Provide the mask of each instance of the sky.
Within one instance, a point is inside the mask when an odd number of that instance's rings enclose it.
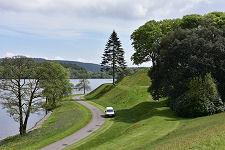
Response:
[[[34,57],[50,59],[78,61],[99,64],[107,41],[113,30],[117,32],[125,52],[125,59],[128,66],[135,66],[130,59],[133,53],[135,52],[131,44],[130,36],[132,32],[149,20],[158,20],[176,18],[182,18],[182,16],[189,14],[205,14],[214,11],[225,11],[225,0],[138,0],[0,0],[0,58],[5,57],[11,57],[17,55],[22,55],[30,57]],[[141,65],[139,65],[148,67],[152,64],[148,62]]]

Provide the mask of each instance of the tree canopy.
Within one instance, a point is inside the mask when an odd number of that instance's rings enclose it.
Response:
[[[225,44],[225,27],[222,31],[214,27],[204,28],[196,30],[182,29],[176,31],[169,34],[162,39],[159,47],[158,48],[158,53],[156,66],[152,68],[150,72],[150,76],[153,81],[152,87],[150,89],[153,95],[161,97],[161,96],[168,95],[172,97],[176,97],[183,93],[187,89],[187,85],[193,77],[205,74],[211,72],[213,77],[215,78],[218,83],[218,87],[222,97],[224,98],[224,93],[225,69],[225,50],[224,52]],[[156,91],[153,89],[157,89]]]
[[[75,85],[75,89],[79,90],[80,92],[83,88],[83,93],[86,94],[86,91],[92,90],[91,89],[90,85],[89,87],[90,81],[89,83],[88,79],[90,75],[88,74],[81,74],[79,77],[79,83]]]
[[[202,79],[201,75],[200,77],[194,77],[190,82],[188,85],[189,90],[182,94],[182,95],[175,99],[170,99],[170,105],[173,111],[180,116],[187,117],[195,117],[202,116],[211,115],[215,113],[223,112],[225,108],[224,109],[224,104],[221,99],[219,93],[218,93],[216,85],[210,73],[207,73]]]
[[[143,63],[144,62],[152,61],[152,62],[154,66],[155,61],[156,53],[154,53],[154,47],[158,45],[162,36],[167,34],[167,33],[176,29],[179,28],[181,20],[182,19],[168,19],[160,21],[151,20],[146,23],[133,32],[131,36],[132,44],[134,48],[135,52],[132,56],[131,59],[134,63],[138,65]]]
[[[207,27],[195,29],[180,29],[175,31],[168,34],[162,38],[160,44],[157,48],[157,53],[156,64],[152,68],[149,73],[149,75],[152,80],[152,84],[149,90],[155,100],[160,98],[168,96],[172,100],[174,100],[182,95],[189,90],[188,86],[191,80],[196,77],[200,77],[204,78],[207,73],[211,73],[213,78],[214,78],[218,87],[218,91],[224,102],[225,100],[225,36],[225,27],[218,29],[214,26],[210,27]]]
[[[124,59],[124,51],[121,45],[121,43],[118,37],[116,32],[114,30],[112,34],[111,34],[109,39],[106,45],[103,55],[101,64],[102,68],[102,70],[106,70],[107,71],[111,70],[112,72],[113,80],[113,84],[115,83],[115,79],[116,73],[121,71],[125,69],[126,67],[126,63]]]
[[[222,28],[223,25],[225,25],[225,13],[223,12],[212,12],[205,15],[191,14],[193,15],[186,15],[181,19],[167,19],[159,21],[151,20],[146,23],[142,26],[140,27],[131,34],[132,45],[133,45],[135,52],[132,56],[131,58],[134,63],[138,65],[143,63],[144,62],[152,61],[153,67],[156,62],[155,58],[157,54],[157,48],[156,48],[161,41],[161,38],[169,33],[169,32],[174,31],[178,29],[190,29],[213,26],[217,28]]]
[[[43,88],[42,93],[45,98],[46,96],[46,103],[48,107],[53,108],[56,106],[56,102],[61,98],[70,94],[71,94],[73,85],[70,82],[70,74],[69,70],[65,69],[63,66],[56,62],[41,62],[40,61],[38,70],[41,74],[41,87]]]

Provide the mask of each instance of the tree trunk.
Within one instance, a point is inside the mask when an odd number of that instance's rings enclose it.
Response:
[[[22,135],[26,134],[26,126],[23,125],[22,132],[19,134]]]
[[[155,67],[157,63],[157,55],[161,52],[156,51],[153,51],[150,55],[150,56],[152,63],[152,67]]]
[[[46,97],[45,108],[45,112],[47,115],[47,109],[48,105],[47,107],[48,103],[48,97]]]
[[[20,130],[20,135],[23,135],[23,117],[22,110],[22,106],[20,104],[19,108],[20,106],[19,111],[19,115],[20,125],[19,132]],[[18,102],[21,103],[21,101]]]
[[[115,51],[113,46],[113,85],[115,85]]]
[[[52,105],[55,109],[56,105],[56,97],[57,96],[53,95],[52,100]]]
[[[48,97],[46,97],[46,106],[48,103]]]
[[[23,118],[22,105],[22,101],[21,90],[20,79],[17,81],[18,85],[18,93],[19,107],[18,105],[19,109],[19,119],[20,125],[19,132],[20,130],[20,135],[23,135],[24,134],[23,129]]]
[[[28,119],[30,115],[30,113],[32,102],[34,98],[34,94],[36,90],[37,86],[37,84],[34,89],[31,93],[30,99],[29,102],[27,110],[26,115],[23,126],[23,133],[26,133],[26,130]],[[37,83],[38,85],[38,82]]]
[[[29,101],[29,105],[27,110],[26,115],[23,126],[23,132],[25,132],[26,134],[26,129],[28,120],[30,113],[30,112],[32,101],[33,98]]]
[[[85,95],[85,89],[86,91],[85,86],[85,80],[83,78],[83,82],[84,92]]]
[[[113,63],[113,86],[115,83],[115,68],[114,67],[115,65]]]
[[[54,96],[53,101],[53,105],[55,108],[56,104],[56,100]]]

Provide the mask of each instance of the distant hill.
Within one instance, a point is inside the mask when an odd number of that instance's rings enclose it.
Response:
[[[75,61],[61,60],[48,60],[41,58],[34,58],[32,59],[36,62],[47,61],[55,61],[60,63],[75,64],[78,66],[79,66],[88,70],[88,71],[95,72],[100,72],[101,68],[101,65],[92,63],[87,63]],[[1,60],[3,58],[0,58],[0,62]]]
[[[95,72],[100,72],[101,66],[97,64],[89,63],[80,62],[76,61],[61,60],[52,60],[50,61],[55,61],[60,63],[75,64],[78,66],[79,66],[88,70],[88,71]],[[33,57],[34,61],[38,62],[42,61],[46,61],[46,59],[40,58],[34,58]]]
[[[100,72],[101,68],[102,67],[98,64],[91,63],[87,63],[75,61],[59,60],[48,60],[41,58],[33,58],[33,60],[37,62],[44,61],[55,61],[61,63],[76,64],[76,65],[86,69],[89,71],[94,72]],[[0,62],[1,60],[3,58],[0,58]]]
[[[41,58],[32,58],[35,62],[50,61],[55,61],[59,63],[64,67],[70,70],[71,76],[69,76],[73,79],[79,78],[80,74],[87,73],[91,76],[89,77],[95,79],[108,78],[112,78],[112,76],[105,72],[101,72],[100,70],[101,66],[96,64],[89,63],[85,63],[73,61],[54,60],[48,60]],[[0,57],[0,61],[2,60]],[[4,78],[2,77],[0,76],[0,78]]]
[[[101,72],[101,66],[99,64],[87,63],[75,61],[61,60],[49,60],[41,58],[32,58],[35,62],[50,61],[55,61],[59,63],[65,67],[66,68],[70,70],[71,74],[71,78],[77,78],[81,73],[88,72],[90,73],[90,77],[93,78],[112,78],[112,76],[108,74],[110,73],[105,72]],[[131,75],[138,71],[142,69],[148,69],[148,67],[128,67],[126,71],[124,73],[125,76]],[[0,62],[2,59],[3,58],[0,58]]]
[[[101,66],[97,64],[90,63],[86,63],[74,61],[67,61],[59,60],[55,60],[55,61],[64,63],[75,64],[79,66],[88,70],[88,71],[95,72],[100,72],[101,70]]]

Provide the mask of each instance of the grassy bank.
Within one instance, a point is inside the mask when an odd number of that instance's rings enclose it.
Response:
[[[44,122],[43,126],[42,127],[31,132],[23,136],[20,136],[10,137],[0,142],[0,149],[5,149],[9,150],[12,149],[19,150],[17,149],[29,150],[38,149],[50,144],[63,138],[75,132],[83,127],[90,121],[92,116],[90,110],[78,103],[73,100],[72,101],[72,96],[69,97],[64,99],[61,103],[59,107],[55,109],[48,120]]]
[[[107,118],[106,120],[110,123],[110,127],[102,132],[97,131],[95,136],[84,140],[78,144],[74,144],[66,149],[84,150],[88,149],[105,150],[103,149],[112,150],[117,149],[121,150],[144,149],[223,149],[225,146],[225,113],[218,114],[211,116],[196,118],[192,119],[180,118],[174,115],[173,113],[167,105],[167,100],[162,98],[159,102],[153,101],[147,90],[147,89],[151,83],[148,77],[146,71],[141,71],[132,76],[124,78],[121,82],[114,86],[110,84],[104,84],[85,97],[87,101],[93,102],[104,107],[109,106],[113,106],[116,111],[116,117],[112,119]]]

